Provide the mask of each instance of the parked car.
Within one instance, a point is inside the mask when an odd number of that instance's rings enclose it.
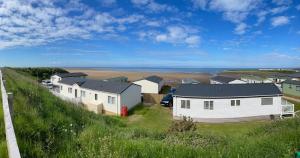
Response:
[[[52,89],[53,87],[53,85],[51,81],[49,80],[43,80],[42,83],[43,86],[47,88]]]
[[[168,107],[172,107],[173,103],[173,98],[172,94],[168,94],[161,100],[160,104],[163,106]]]

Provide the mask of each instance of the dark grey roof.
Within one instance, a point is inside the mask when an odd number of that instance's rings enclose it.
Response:
[[[85,82],[86,82],[87,79],[78,77],[71,77],[67,78],[64,78],[58,82],[61,83],[69,85],[78,84],[79,86],[83,84]]]
[[[271,83],[266,83],[264,84],[260,83],[254,84],[256,83],[252,84],[183,84],[178,87],[174,95],[177,96],[193,97],[204,98],[222,98],[241,97],[266,96],[270,96],[281,95],[282,94],[280,90],[279,90],[277,86]]]
[[[64,78],[60,81],[58,82],[69,85],[78,84],[80,87],[98,91],[102,91],[107,92],[120,94],[128,88],[132,83],[119,82],[107,81],[100,80],[96,80],[81,78]]]
[[[290,74],[289,77],[294,78],[300,78],[300,73],[293,73],[295,74]]]
[[[269,75],[270,78],[288,78],[290,74],[278,73],[274,74]]]
[[[300,85],[300,81],[291,80],[287,80],[282,83],[297,85]]]
[[[195,79],[189,78],[184,78],[186,79],[182,79],[182,84],[198,84],[201,82],[196,80]]]
[[[228,83],[232,81],[237,80],[235,78],[223,76],[215,76],[210,79],[216,81],[223,83]]]
[[[73,77],[78,77],[87,76],[87,74],[79,72],[74,72],[76,73],[60,73],[54,74],[62,78]]]
[[[156,83],[160,84],[159,83],[164,79],[158,76],[149,76],[143,79]]]

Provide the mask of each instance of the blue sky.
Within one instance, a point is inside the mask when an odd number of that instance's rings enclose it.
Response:
[[[294,67],[300,67],[300,2],[296,0],[184,0],[45,0],[0,0],[0,66],[54,66],[83,67],[111,66],[168,67]]]

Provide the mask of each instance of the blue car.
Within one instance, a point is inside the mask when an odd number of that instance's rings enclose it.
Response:
[[[173,98],[172,94],[168,94],[161,100],[160,104],[163,106],[168,107],[172,107],[173,105]]]

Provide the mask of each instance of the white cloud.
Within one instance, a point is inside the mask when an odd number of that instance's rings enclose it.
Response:
[[[295,56],[284,53],[277,52],[274,52],[266,54],[268,57],[276,59],[285,60],[295,60],[300,61],[300,56]]]
[[[296,9],[300,11],[300,3],[297,7],[296,5]]]
[[[144,5],[149,3],[151,1],[149,0],[131,0],[132,3],[136,5]]]
[[[279,6],[281,7],[277,7],[270,10],[271,13],[274,14],[278,14],[283,12],[289,9],[289,7],[285,6]]]
[[[154,35],[157,42],[165,42],[175,44],[188,44],[188,45],[193,47],[196,46],[200,44],[200,36],[197,35],[196,32],[192,31],[188,28],[179,26],[169,26],[166,33],[162,33]]]
[[[285,25],[289,23],[290,22],[289,17],[283,16],[277,16],[279,17],[275,17],[271,19],[271,23],[273,27],[275,27]]]
[[[101,0],[101,3],[102,5],[107,7],[112,6],[116,4],[116,0]]]
[[[245,33],[248,26],[246,25],[248,24],[242,23],[241,23],[237,25],[234,31],[235,33],[241,35]]]
[[[237,25],[234,31],[237,34],[244,34],[246,31],[247,26],[244,22],[246,19],[250,14],[255,15],[253,11],[260,7],[260,4],[263,2],[259,0],[207,0],[191,0],[192,4],[193,3],[194,7],[199,8],[204,10],[208,10],[222,13],[224,19],[233,23]],[[265,20],[265,17],[267,13],[261,11],[261,12],[257,14],[258,20],[257,25]]]
[[[292,3],[292,0],[272,0],[273,3],[279,5],[288,5]]]
[[[76,39],[80,38],[84,39],[91,38],[94,36],[99,36],[103,37],[115,35],[126,30],[126,25],[141,21],[144,17],[140,15],[130,15],[116,18],[108,13],[96,11],[83,4],[76,0],[71,1],[66,3],[61,6],[56,6],[56,1],[46,0],[30,0],[26,1],[16,0],[11,0],[7,1],[1,1],[0,4],[0,48],[4,48],[18,46],[25,46],[40,45],[59,40],[68,39]],[[79,15],[72,15],[71,12],[75,12]]]
[[[177,11],[177,7],[176,9],[175,7],[164,4],[161,4],[154,1],[156,0],[131,0],[131,4],[132,3],[137,7],[141,8],[142,9],[147,9],[144,11],[149,12],[157,12],[155,13],[166,11]]]
[[[187,45],[194,47],[192,46],[196,46],[200,44],[201,40],[200,36],[195,35],[191,35],[193,36],[190,36],[185,39],[185,43],[189,44]]]
[[[260,3],[258,0],[212,0],[210,3],[210,9],[213,10],[223,12],[223,15],[226,20],[236,23],[239,23],[243,21],[248,15],[250,11],[257,7]]]
[[[200,8],[204,10],[206,7],[208,3],[208,0],[191,0],[193,4],[194,7],[196,8]]]
[[[258,12],[256,16],[257,16],[257,21],[255,25],[257,26],[263,22],[264,22],[268,13],[267,11],[261,11],[259,12]]]

